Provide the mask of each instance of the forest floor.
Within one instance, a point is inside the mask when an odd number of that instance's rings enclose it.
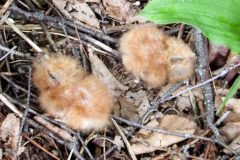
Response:
[[[0,159],[104,159],[151,159],[155,160],[166,159],[233,159],[238,158],[240,138],[240,124],[239,93],[229,100],[225,107],[217,117],[215,113],[238,75],[234,63],[239,62],[239,57],[231,53],[230,49],[210,42],[204,36],[191,26],[183,24],[158,25],[159,29],[163,30],[167,35],[181,39],[191,48],[196,55],[195,73],[190,80],[157,88],[150,88],[143,80],[137,80],[135,76],[126,70],[122,62],[119,46],[119,40],[124,33],[133,27],[150,22],[137,14],[147,4],[147,0],[139,1],[131,0],[37,0],[6,0],[0,2],[0,129]],[[109,120],[109,125],[100,131],[83,132],[72,129],[43,110],[39,102],[39,92],[32,79],[33,70],[32,63],[36,57],[43,54],[50,55],[68,55],[79,61],[85,71],[93,74],[106,84],[111,91],[114,102]]]

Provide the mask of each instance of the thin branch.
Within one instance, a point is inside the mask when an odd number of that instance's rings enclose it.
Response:
[[[163,134],[171,135],[185,138],[189,139],[191,138],[198,139],[202,140],[216,143],[222,146],[230,151],[235,155],[237,155],[236,151],[235,151],[231,148],[222,142],[221,142],[217,140],[205,137],[199,136],[193,134],[185,133],[181,133],[169,131],[157,128],[149,127],[150,126],[145,126],[141,124],[131,121],[115,116],[111,116],[116,120],[122,122],[131,126],[133,126],[141,129],[157,132]]]
[[[31,86],[31,79],[32,69],[33,68],[29,67],[28,83],[28,89],[26,106],[25,110],[23,114],[22,119],[20,124],[19,133],[17,136],[17,143],[18,141],[16,149],[16,153],[18,152],[18,148],[19,148],[21,142],[20,140],[20,136],[22,133],[23,128],[25,123],[26,118],[28,114],[29,110],[30,94],[31,90],[30,92]]]
[[[206,45],[206,39],[205,39],[200,31],[196,29],[193,29],[194,36],[193,47],[197,56],[197,60],[196,73],[198,75],[200,82],[204,82],[210,78],[209,67],[208,59],[208,55]],[[215,111],[215,106],[214,101],[215,103],[214,97],[213,88],[211,83],[207,83],[202,86],[203,95],[206,113],[207,125],[213,132],[216,138],[219,138],[220,134],[217,127],[214,125],[215,119],[214,121]]]
[[[10,53],[17,56],[24,57],[30,57],[30,54],[28,53],[24,53],[10,49],[0,44],[0,50]]]
[[[52,153],[47,150],[36,142],[26,135],[27,134],[22,133],[22,136],[35,146],[47,154],[53,158],[57,160],[61,160],[57,157]]]
[[[14,14],[17,16],[21,15],[24,16],[27,21],[36,22],[44,22],[44,23],[48,22],[52,22],[58,25],[60,21],[60,23],[65,24],[70,27],[72,28],[76,28],[74,27],[77,26],[77,30],[93,36],[100,39],[116,44],[117,42],[117,40],[109,36],[104,34],[103,32],[94,30],[80,25],[74,23],[65,19],[62,19],[58,17],[55,17],[44,15],[44,13],[40,12],[27,12],[19,8],[15,5],[13,5],[8,9],[12,11],[12,14]]]

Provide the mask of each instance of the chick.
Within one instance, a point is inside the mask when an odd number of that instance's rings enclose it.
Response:
[[[158,28],[152,25],[141,25],[130,30],[126,33],[120,38],[120,51],[122,54],[122,58],[123,64],[128,71],[133,73],[135,77],[144,80],[149,86],[153,87],[157,87],[163,85],[167,82],[167,65],[165,62],[167,59],[167,54],[165,53],[168,46],[165,42],[166,36],[164,33],[159,31]]]
[[[122,54],[122,60],[125,67],[127,71],[132,72],[136,78],[139,78],[146,82],[149,87],[153,88],[160,87],[168,83],[175,83],[179,81],[191,78],[194,72],[194,67],[196,56],[191,50],[183,41],[169,36],[162,31],[158,29],[155,25],[149,24],[134,27],[124,34],[120,39],[119,49]]]
[[[85,132],[92,130],[99,130],[108,124],[111,110],[113,103],[112,97],[107,88],[103,83],[94,76],[86,73],[81,67],[77,60],[73,59],[72,57],[60,54],[61,55],[49,56],[41,56],[36,58],[33,63],[34,72],[33,73],[33,81],[40,91],[39,100],[41,107],[48,113],[54,117],[59,119],[71,128]]]

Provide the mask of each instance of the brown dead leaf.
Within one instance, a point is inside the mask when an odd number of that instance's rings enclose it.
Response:
[[[218,68],[224,65],[226,61],[228,53],[229,53],[229,48],[228,48],[224,46],[215,44],[211,42],[209,44],[209,61],[210,63],[213,67]]]
[[[230,53],[227,60],[227,64],[237,63],[238,62],[239,64],[240,59],[239,55],[231,52]]]
[[[179,110],[182,112],[185,110],[190,110],[191,108],[191,103],[189,97],[185,97],[179,96],[177,98],[177,104],[175,105],[177,105]]]
[[[98,28],[99,30],[100,26],[99,22],[94,13],[87,3],[86,3],[79,1],[60,0],[59,0],[52,0],[52,2],[65,17],[70,20],[74,20],[74,22],[78,24],[82,22],[92,27]]]
[[[114,113],[118,113],[120,112],[120,116],[124,118],[135,122],[139,120],[139,116],[140,118],[147,110],[150,106],[149,101],[147,97],[146,92],[142,90],[137,91],[139,92],[132,92],[130,91],[126,93],[126,96],[120,96],[118,97],[118,101],[120,106],[121,107],[117,109],[121,111],[117,111],[116,110],[114,107]]]
[[[216,87],[215,91],[216,95],[221,96],[226,96],[229,91],[230,90],[225,88],[219,87],[216,86]]]
[[[229,122],[240,122],[240,114],[239,114],[232,112],[226,117],[226,119],[224,121],[225,124]]]
[[[6,118],[4,120],[1,125],[0,132],[0,136],[3,141],[7,143],[4,144],[5,146],[9,146],[12,150],[15,150],[17,146],[18,140],[17,136],[18,138],[20,127],[20,119],[15,116],[17,115],[13,114],[8,114]],[[20,147],[18,148],[18,152],[17,154],[19,155],[24,151],[25,147]],[[21,140],[20,138],[19,140]]]
[[[239,153],[240,151],[240,135],[238,135],[228,146],[233,149],[236,153]],[[232,154],[232,152],[228,151],[230,150],[224,149],[223,151],[228,154]]]
[[[133,9],[133,7],[129,1],[125,0],[103,0],[102,2],[103,6],[105,9],[109,17],[111,17],[120,21],[124,21],[125,22],[128,18],[133,16],[136,12],[137,11]]]
[[[150,131],[148,131],[141,129],[133,139],[131,142],[132,146],[132,148],[135,154],[139,154],[148,153],[152,152],[156,150],[160,150],[164,147],[167,147],[173,144],[177,143],[186,139],[186,138],[169,135]],[[197,126],[195,122],[191,121],[186,118],[175,115],[166,115],[158,121],[156,120],[152,120],[149,124],[148,122],[147,126],[152,127],[163,129],[170,131],[181,133],[191,133],[191,134],[195,132]]]
[[[118,81],[112,74],[101,60],[95,55],[91,53],[89,53],[89,58],[91,65],[93,74],[97,76],[100,80],[107,85],[111,92],[111,93],[117,97],[124,91],[125,91],[129,88],[126,86],[125,86]]]
[[[121,96],[117,98],[119,99],[118,100],[120,104],[120,114],[121,114],[120,116],[124,118],[135,122],[138,121],[139,118],[137,110],[138,107],[132,103],[127,100],[126,97]]]
[[[115,136],[113,142],[118,145],[122,147],[124,147],[124,143],[121,137],[122,136]]]
[[[115,150],[117,151],[115,151],[106,159],[109,160],[132,160],[126,152]]]
[[[240,134],[240,122],[230,122],[228,123],[220,129],[221,133],[225,136],[227,137],[227,141],[231,141],[235,138]]]
[[[145,95],[142,100],[142,102],[139,107],[138,109],[138,113],[141,118],[147,111],[151,106],[150,105],[148,97]]]

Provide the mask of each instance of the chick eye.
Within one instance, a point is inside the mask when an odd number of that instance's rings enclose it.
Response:
[[[57,79],[53,74],[49,73],[50,78],[54,79],[52,80],[57,80]]]
[[[48,71],[48,74],[51,79],[56,83],[59,83],[59,81],[57,77],[53,74]]]
[[[184,59],[180,56],[178,57],[172,57],[170,60],[171,63],[175,63],[183,60]]]

